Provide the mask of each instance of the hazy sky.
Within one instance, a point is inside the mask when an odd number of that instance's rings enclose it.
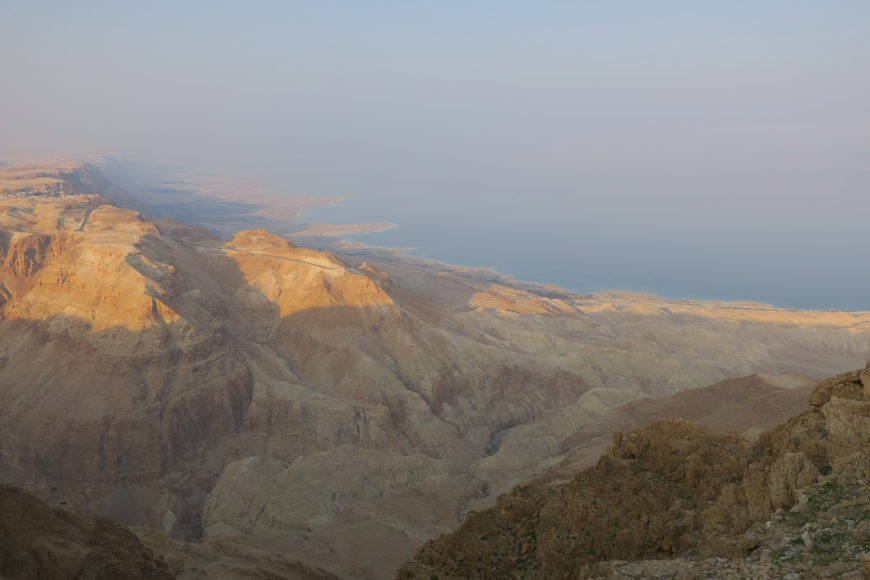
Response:
[[[683,2],[411,1],[161,2],[4,0],[0,5],[0,152],[107,152],[143,157],[194,169],[259,175],[288,193],[352,196],[334,215],[357,221],[395,221],[403,227],[367,239],[418,247],[418,253],[458,263],[496,267],[519,276],[587,291],[611,288],[650,290],[674,297],[749,299],[784,305],[870,309],[867,227],[870,205],[870,6],[866,0]]]

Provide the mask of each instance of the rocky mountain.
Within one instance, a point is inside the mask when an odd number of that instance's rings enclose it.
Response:
[[[540,476],[553,482],[592,460],[611,424],[669,416],[708,418],[712,427],[754,432],[784,417],[751,409],[787,409],[809,377],[819,378],[858,365],[870,350],[870,313],[793,311],[761,305],[679,301],[628,293],[574,295],[552,288],[517,283],[489,274],[420,261],[306,249],[259,229],[220,238],[204,229],[127,208],[124,196],[88,165],[23,170],[6,165],[0,173],[0,329],[0,479],[35,492],[47,501],[94,510],[126,525],[150,527],[179,540],[229,543],[238,551],[278,553],[346,577],[386,577],[424,541],[455,528],[470,509],[482,509],[517,482]],[[710,410],[727,400],[740,420],[732,423]],[[696,388],[755,374],[748,382],[721,385],[687,398]]]
[[[592,468],[577,473],[570,483],[547,486],[523,485],[498,498],[494,507],[470,514],[457,531],[426,543],[399,572],[396,578],[624,578],[640,576],[690,578],[721,577],[779,577],[796,573],[802,578],[826,578],[848,573],[858,578],[864,551],[870,549],[868,487],[870,480],[870,362],[865,370],[841,374],[818,384],[809,396],[809,408],[799,415],[763,433],[754,443],[734,434],[716,435],[699,425],[680,420],[660,421],[649,427],[614,433],[612,445]]]
[[[45,580],[77,578],[101,579],[110,580],[119,578],[161,580],[176,578],[166,561],[144,546],[132,532],[106,518],[83,512],[71,512],[50,506],[23,490],[0,483],[0,578]]]

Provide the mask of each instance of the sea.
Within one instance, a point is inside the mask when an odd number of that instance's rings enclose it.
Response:
[[[786,224],[759,224],[726,216],[711,215],[706,222],[641,207],[602,211],[580,205],[536,205],[534,199],[512,204],[510,211],[451,202],[375,203],[370,199],[351,197],[331,205],[307,209],[301,220],[333,224],[391,222],[397,225],[384,231],[346,236],[346,240],[374,246],[406,249],[408,254],[456,265],[491,268],[520,280],[555,285],[579,294],[610,290],[649,292],[666,298],[755,302],[790,308],[829,310],[870,310],[867,288],[866,249],[857,232],[849,234],[820,227],[813,237],[809,231]]]

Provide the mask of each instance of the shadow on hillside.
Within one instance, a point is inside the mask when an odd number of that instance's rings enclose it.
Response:
[[[163,514],[171,512],[178,522],[168,524],[178,537],[195,538],[200,532],[200,504],[226,464],[251,455],[272,456],[285,461],[343,444],[407,453],[422,452],[434,457],[460,455],[466,463],[483,455],[487,432],[539,418],[542,411],[572,402],[587,388],[579,377],[553,369],[531,370],[510,362],[479,369],[465,368],[448,336],[460,328],[432,330],[441,320],[433,305],[407,295],[401,305],[319,306],[281,317],[279,307],[247,280],[237,261],[219,252],[204,252],[157,237],[145,238],[137,245],[142,254],[128,254],[125,263],[149,281],[144,290],[151,299],[151,325],[139,331],[117,326],[95,330],[91,321],[63,314],[35,320],[0,319],[0,478],[38,492],[48,500],[101,511],[128,525],[164,526]],[[476,427],[484,432],[480,442],[464,439]],[[415,366],[425,356],[429,370],[421,373]],[[476,334],[468,342],[487,340]],[[104,297],[81,298],[99,303]]]

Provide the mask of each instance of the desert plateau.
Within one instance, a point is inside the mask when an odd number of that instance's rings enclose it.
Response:
[[[75,577],[69,570],[91,570],[88,577],[291,578],[629,577],[629,568],[683,574],[696,562],[751,556],[773,578],[778,544],[757,530],[803,518],[855,536],[848,549],[856,571],[864,527],[839,515],[843,502],[809,510],[807,502],[832,486],[858,518],[867,481],[861,385],[866,373],[851,373],[815,385],[826,377],[863,366],[870,350],[870,312],[789,310],[760,304],[670,300],[643,293],[613,292],[582,295],[491,274],[354,246],[349,253],[306,248],[265,230],[241,230],[228,236],[175,220],[111,183],[91,164],[67,163],[0,167],[0,480],[4,483],[0,539],[0,572],[11,578]],[[30,549],[66,560],[54,577]],[[783,551],[778,561],[792,567],[797,551],[816,549],[819,540]],[[34,519],[25,523],[14,509],[22,501],[31,502]],[[56,554],[67,541],[49,534],[76,536],[84,545]],[[126,556],[106,555],[106,543],[124,542]],[[9,544],[13,536],[40,548]]]

